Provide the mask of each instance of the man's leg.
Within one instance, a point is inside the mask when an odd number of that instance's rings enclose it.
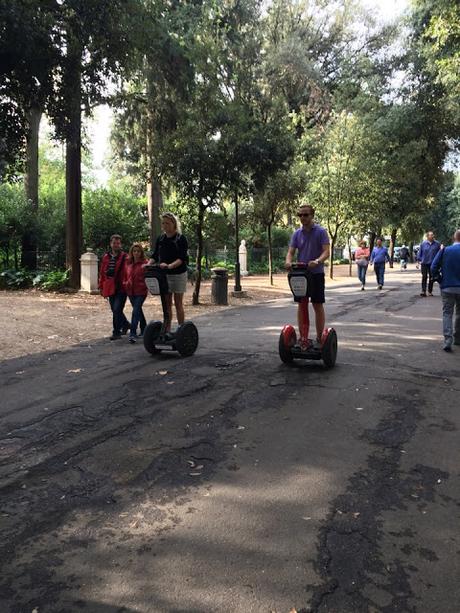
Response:
[[[316,333],[316,337],[317,341],[320,341],[322,337],[323,331],[325,327],[325,313],[324,304],[320,303],[312,303],[313,308],[315,312]]]
[[[112,320],[113,324],[112,335],[118,334],[116,327],[117,322],[116,318],[115,307],[115,295],[113,296],[109,296],[109,303],[112,313]]]
[[[456,295],[442,292],[443,320],[444,349],[450,349],[453,341],[453,328],[452,324],[454,308],[456,299]]]
[[[130,323],[126,317],[123,312],[127,298],[127,296],[124,292],[119,294],[120,298],[120,328],[124,334],[125,333],[130,329]]]
[[[114,328],[115,333],[118,334],[126,333],[130,327],[130,323],[126,318],[123,312],[127,297],[126,293],[117,292],[113,298]]]
[[[421,264],[422,280],[421,285],[422,283],[422,294],[426,294],[427,285],[428,267],[426,264]]]
[[[455,307],[454,328],[453,339],[455,345],[460,345],[460,294],[455,294]]]
[[[431,266],[428,266],[428,293],[432,295],[434,282],[431,271]]]

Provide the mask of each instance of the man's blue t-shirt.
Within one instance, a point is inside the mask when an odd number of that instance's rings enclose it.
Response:
[[[291,238],[290,247],[297,249],[297,262],[307,263],[320,257],[323,251],[323,246],[330,243],[329,237],[327,231],[316,222],[309,231],[304,230],[303,227],[295,231]],[[320,263],[319,265],[311,269],[311,272],[315,274],[320,273],[324,273],[324,264]]]
[[[388,250],[386,247],[383,246],[379,247],[377,246],[373,248],[371,255],[370,261],[375,264],[384,263],[388,261],[389,261],[389,257]]]

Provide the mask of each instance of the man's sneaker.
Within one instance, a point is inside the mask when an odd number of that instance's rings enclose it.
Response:
[[[129,339],[129,343],[133,344],[136,343],[136,338],[134,336],[130,336]]]
[[[452,351],[451,344],[452,343],[445,343],[443,347],[443,350],[446,352],[450,352]]]
[[[383,286],[382,285],[378,285],[378,289],[381,290],[382,290]]]
[[[420,295],[422,297],[427,297],[427,296],[426,292],[421,292]]]
[[[315,350],[321,350],[322,345],[320,340],[317,339],[313,341],[312,342],[311,348]]]
[[[113,333],[110,337],[111,342],[112,341],[117,340],[121,338],[121,334],[117,333]]]
[[[361,291],[364,291],[365,289],[364,284],[361,288]]]
[[[430,293],[429,291],[428,296],[433,297],[433,293],[431,291]]]
[[[124,335],[128,334],[127,333],[130,329],[130,324],[129,323],[125,324],[122,328],[122,334]]]

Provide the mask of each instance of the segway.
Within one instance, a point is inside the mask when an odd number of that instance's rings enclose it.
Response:
[[[180,325],[175,332],[171,332],[167,331],[170,323],[170,319],[166,297],[169,292],[167,277],[167,272],[163,269],[157,266],[146,266],[145,271],[145,282],[150,293],[155,296],[160,295],[163,313],[163,322],[159,321],[153,321],[149,322],[144,331],[143,338],[144,346],[147,351],[153,355],[161,353],[163,350],[170,351],[177,351],[181,356],[186,357],[191,356],[197,350],[199,339],[198,331],[195,325],[191,321],[187,321]]]
[[[325,366],[329,368],[335,365],[337,353],[337,334],[333,328],[325,328],[322,335],[320,347],[315,346],[312,340],[308,338],[309,330],[309,308],[308,287],[312,274],[304,263],[296,263],[288,274],[289,285],[295,301],[300,303],[301,310],[300,337],[298,343],[295,328],[287,323],[283,328],[279,338],[279,353],[281,360],[285,363],[292,363],[294,359],[322,360]]]

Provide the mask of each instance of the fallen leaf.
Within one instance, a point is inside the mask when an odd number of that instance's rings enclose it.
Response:
[[[191,476],[200,476],[203,474],[200,472],[192,472],[188,474]]]
[[[76,369],[70,369],[66,372],[69,373],[79,373],[83,370],[85,369],[79,368]]]
[[[358,407],[354,410],[361,411],[364,409],[362,407]]]
[[[15,375],[16,374],[17,375],[24,374],[25,371],[16,371]]]
[[[195,466],[195,462],[191,460],[188,460],[187,463],[193,468]]]
[[[157,374],[163,376],[168,374],[168,371],[166,370],[160,370],[162,371],[157,371]]]

